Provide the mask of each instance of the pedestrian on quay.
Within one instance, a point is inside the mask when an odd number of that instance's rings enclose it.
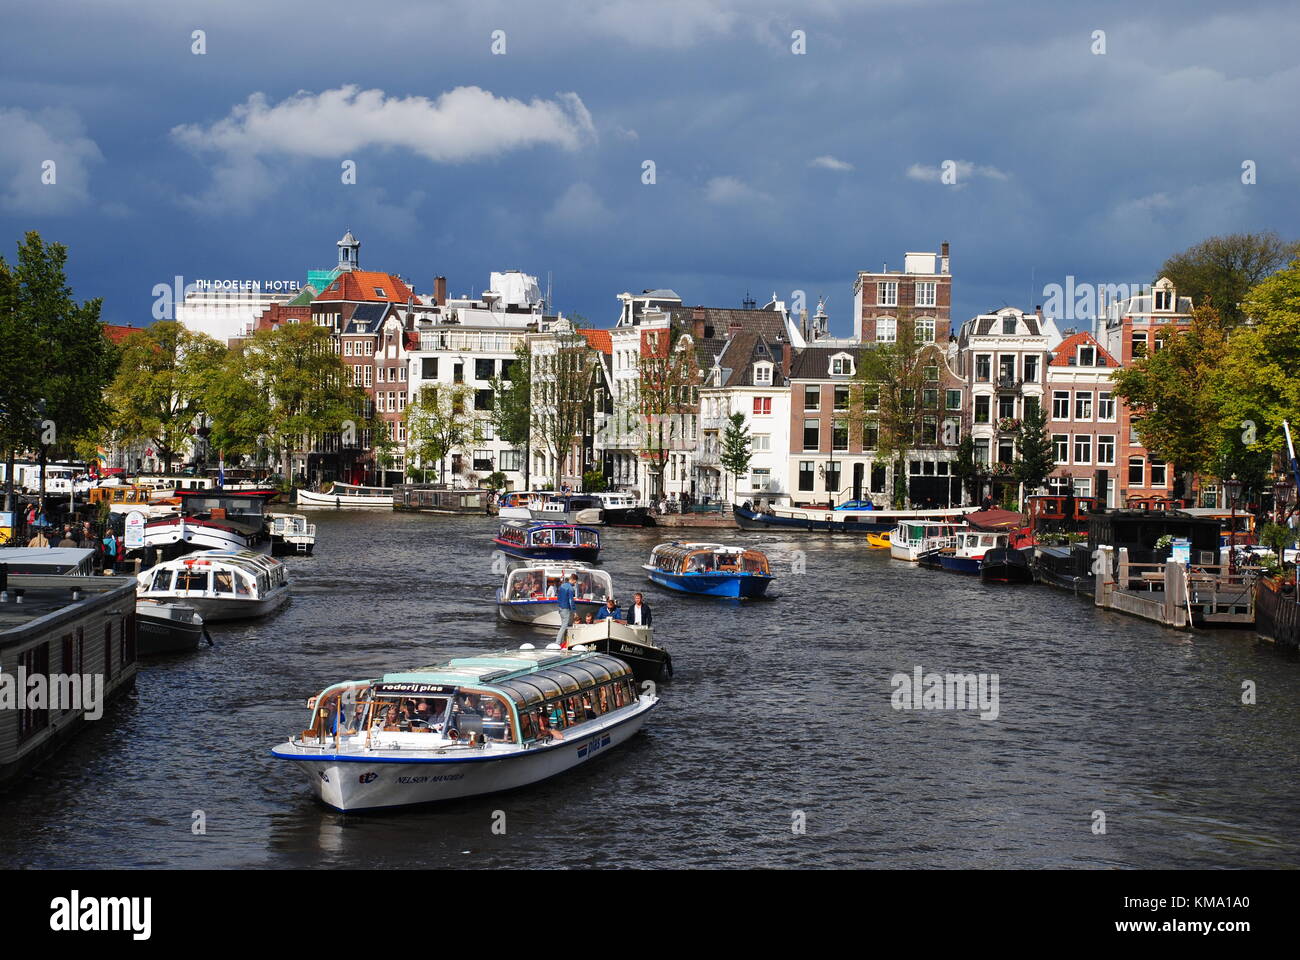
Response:
[[[63,537],[57,545],[62,548],[70,547],[74,549],[78,545],[76,540],[73,536],[73,529],[69,526],[64,526]]]
[[[112,529],[110,528],[103,539],[104,551],[104,569],[105,573],[113,573],[115,568],[114,565],[118,550],[118,542]]]

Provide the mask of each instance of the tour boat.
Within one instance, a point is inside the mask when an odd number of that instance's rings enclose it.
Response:
[[[194,607],[187,604],[160,602],[138,597],[136,611],[138,652],[143,655],[185,652],[194,650],[207,635],[203,618]]]
[[[988,550],[984,555],[980,570],[981,580],[986,583],[1032,583],[1034,578],[1032,570],[1026,550],[1003,546]]]
[[[975,531],[959,531],[956,536],[956,544],[951,548],[939,551],[938,556],[941,567],[951,572],[975,575],[979,575],[984,554],[991,549],[1008,547],[1009,534]]]
[[[891,533],[903,521],[958,524],[965,514],[979,510],[978,506],[955,507],[934,509],[885,510],[865,510],[792,507],[772,505],[758,510],[749,501],[733,508],[733,515],[739,529],[781,532],[824,532],[863,535]]]
[[[275,758],[297,763],[318,800],[344,812],[392,808],[499,792],[537,783],[589,761],[634,736],[659,701],[653,693],[639,694],[631,668],[623,661],[600,653],[533,649],[531,644],[512,651],[454,659],[443,665],[332,685],[310,700],[307,727],[270,751]]]
[[[501,523],[498,535],[493,541],[501,551],[513,557],[530,560],[565,560],[581,562],[595,562],[601,547],[599,532],[592,528],[563,523],[531,522],[509,520]]]
[[[923,554],[955,546],[956,535],[962,525],[949,522],[929,522],[921,520],[899,521],[890,538],[890,549],[892,558],[916,563]]]
[[[576,563],[554,562],[520,566],[509,571],[496,594],[499,614],[504,620],[537,626],[558,627],[561,623],[556,597],[560,583],[575,573],[578,577],[575,622],[599,611],[604,605],[605,599],[613,594],[612,581],[608,573]]]
[[[527,521],[532,519],[532,514],[529,504],[535,494],[517,491],[503,494],[499,497],[497,505],[497,516],[502,520],[514,519]]]
[[[269,556],[245,550],[209,550],[165,562],[137,575],[139,599],[182,603],[192,607],[207,621],[260,617],[275,611],[289,599],[289,582],[284,564]]]
[[[362,486],[335,482],[329,492],[314,492],[299,487],[296,492],[297,504],[300,508],[332,507],[337,508],[376,508],[393,509],[393,492],[392,488]]]
[[[549,499],[541,500],[535,499],[529,503],[531,518],[535,520],[593,525],[603,523],[605,519],[602,502],[594,496],[584,495],[552,495]]]
[[[267,513],[266,517],[272,554],[277,556],[284,555],[312,555],[316,538],[316,525],[308,522],[305,516],[298,514]]]
[[[576,623],[569,628],[565,641],[569,649],[588,649],[616,657],[631,666],[638,681],[668,681],[673,675],[672,658],[666,649],[653,643],[653,627],[619,623],[611,618],[589,623]]]
[[[598,492],[590,495],[600,501],[604,514],[604,522],[610,526],[641,527],[656,526],[656,522],[649,513],[647,507],[639,504],[631,494],[622,492]]]
[[[160,548],[166,557],[174,557],[191,550],[216,549],[242,550],[256,547],[266,539],[264,504],[274,493],[269,491],[243,494],[230,494],[217,490],[198,490],[179,493],[180,512],[148,520],[145,526],[145,549]]]
[[[655,546],[648,564],[643,565],[651,581],[674,590],[715,597],[752,598],[762,597],[773,578],[766,555],[756,550],[711,543],[690,543],[672,542]]]

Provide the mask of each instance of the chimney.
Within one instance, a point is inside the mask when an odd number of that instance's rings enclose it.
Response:
[[[701,306],[696,306],[692,312],[692,336],[697,341],[705,338],[705,309]]]
[[[941,254],[940,273],[946,275],[949,273],[949,242],[944,240],[941,244]]]
[[[1043,320],[1043,314],[1041,305],[1036,305],[1034,311],[1036,316],[1040,322]]]
[[[743,324],[738,320],[734,319],[728,322],[727,335],[729,339],[731,337],[743,329]]]
[[[436,276],[434,282],[434,299],[436,304],[440,306],[445,306],[447,299],[446,277],[442,276]]]

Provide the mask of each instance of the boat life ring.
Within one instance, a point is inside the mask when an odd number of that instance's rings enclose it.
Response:
[[[452,740],[459,740],[460,734],[458,728],[452,728],[447,731],[447,737]]]

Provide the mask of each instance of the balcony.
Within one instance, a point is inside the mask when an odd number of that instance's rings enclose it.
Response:
[[[1024,385],[1024,381],[1013,377],[1005,376],[999,376],[996,381],[996,389],[1000,392],[1012,392],[1019,393]]]

